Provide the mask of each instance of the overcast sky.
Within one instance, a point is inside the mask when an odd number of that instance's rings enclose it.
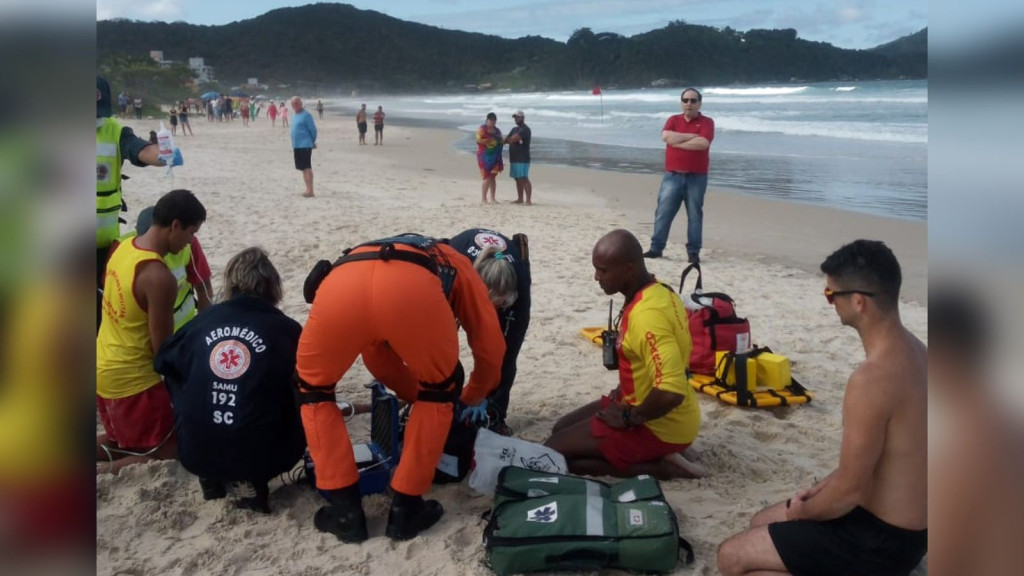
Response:
[[[354,0],[347,2],[361,9],[372,9],[396,18],[452,29],[492,34],[513,38],[529,35],[537,35],[564,41],[578,28],[589,27],[596,32],[614,32],[628,36],[661,27],[674,20],[719,27],[730,26],[738,30],[757,28],[795,28],[803,39],[828,42],[844,48],[867,48],[915,32],[927,25],[927,0],[506,0],[482,7],[480,0],[391,0],[371,1]],[[183,21],[194,24],[217,25],[253,18],[275,8],[306,5],[312,2],[277,0],[248,0],[241,2],[225,0],[97,0],[97,19],[124,18],[147,21]]]

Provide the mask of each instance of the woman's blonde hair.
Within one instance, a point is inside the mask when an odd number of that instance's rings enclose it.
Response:
[[[241,251],[230,259],[224,271],[224,300],[229,300],[239,295],[246,295],[262,299],[275,306],[279,304],[283,296],[282,283],[278,272],[263,249],[258,247],[250,247]]]
[[[506,254],[500,251],[497,247],[492,246],[483,250],[476,258],[474,262],[474,267],[488,288],[491,301],[499,308],[511,306],[518,299],[517,286],[517,277],[514,267]]]

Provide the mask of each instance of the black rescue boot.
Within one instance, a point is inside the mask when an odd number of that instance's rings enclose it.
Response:
[[[314,524],[317,530],[335,535],[340,540],[347,543],[359,543],[364,541],[368,538],[368,534],[365,514],[361,502],[361,494],[357,483],[339,490],[326,491],[329,505],[321,507],[314,515]]]
[[[226,497],[226,489],[224,483],[220,481],[207,478],[200,477],[199,482],[202,492],[204,500],[208,500],[221,499]]]
[[[271,511],[269,505],[269,489],[267,481],[253,481],[249,482],[237,482],[233,484],[233,492],[238,498],[235,503],[236,507],[240,509],[250,510],[269,514]]]
[[[442,516],[444,512],[441,504],[435,500],[425,500],[420,496],[411,496],[395,491],[390,510],[386,531],[386,535],[393,540],[408,540],[416,537],[419,533],[435,524]]]

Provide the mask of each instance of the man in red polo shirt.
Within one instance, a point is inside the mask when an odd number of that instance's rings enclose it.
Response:
[[[663,129],[662,140],[666,143],[665,166],[666,172],[660,187],[650,248],[643,256],[650,258],[660,258],[666,246],[672,222],[681,205],[685,200],[688,224],[686,248],[689,262],[699,263],[699,253],[702,246],[703,203],[707,185],[709,161],[709,149],[714,136],[714,121],[700,113],[702,97],[699,91],[693,88],[687,88],[682,93],[681,98],[683,114],[670,116]]]

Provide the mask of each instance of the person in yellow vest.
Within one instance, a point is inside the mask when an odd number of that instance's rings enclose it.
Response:
[[[164,257],[164,261],[174,276],[178,287],[174,305],[174,332],[176,332],[201,311],[211,306],[213,297],[212,273],[198,237],[194,235],[189,245],[179,253],[170,253]],[[135,235],[140,236],[146,233],[152,223],[153,205],[142,209],[137,218]]]
[[[165,194],[157,203],[153,211],[152,224],[145,234],[119,244],[107,264],[102,303],[103,318],[96,341],[97,406],[105,433],[97,437],[97,461],[107,463],[96,471],[116,473],[125,465],[157,459],[174,459],[178,452],[173,436],[173,414],[169,392],[153,366],[156,351],[173,332],[173,306],[178,289],[176,280],[163,259],[167,254],[183,252],[206,218],[205,208],[190,190],[178,189]]]
[[[104,270],[111,246],[121,235],[118,217],[122,207],[121,180],[121,167],[124,159],[136,166],[165,166],[165,162],[159,158],[158,146],[135,135],[132,129],[121,125],[119,121],[112,117],[112,100],[110,87],[106,80],[97,75],[97,102],[96,106],[97,132],[96,162],[97,168],[97,202],[96,207],[97,229],[97,305],[98,323],[102,315],[99,310],[104,279]],[[180,163],[177,157],[174,163]]]

